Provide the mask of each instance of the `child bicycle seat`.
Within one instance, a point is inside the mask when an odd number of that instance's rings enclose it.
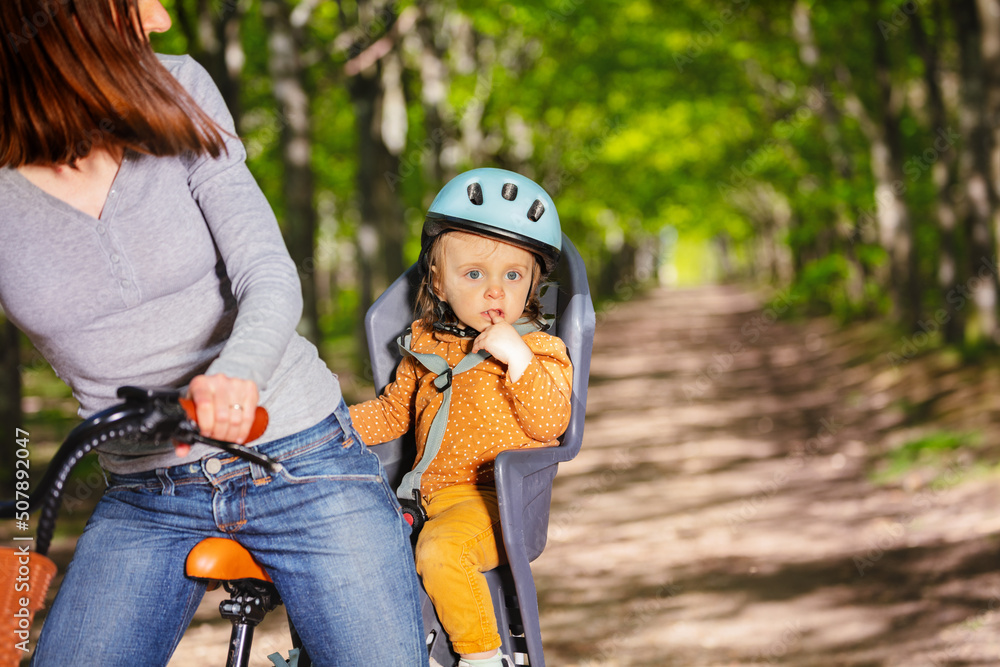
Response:
[[[591,353],[595,324],[595,316],[583,261],[573,243],[563,234],[561,258],[542,297],[543,311],[555,317],[547,331],[563,340],[574,367],[571,422],[557,447],[510,450],[500,453],[495,462],[495,476],[504,547],[509,563],[487,573],[504,653],[515,658],[515,663],[544,667],[536,594],[529,563],[541,554],[546,543],[552,483],[559,463],[576,457],[582,442]],[[415,264],[401,276],[379,297],[366,314],[365,325],[376,392],[380,393],[389,382],[400,359],[396,338],[413,320],[413,301],[420,281]],[[398,487],[403,475],[411,469],[415,456],[415,445],[411,434],[399,439],[372,447],[381,459],[393,488]],[[459,657],[451,651],[430,600],[424,594],[421,599],[430,655],[443,665],[454,664]]]

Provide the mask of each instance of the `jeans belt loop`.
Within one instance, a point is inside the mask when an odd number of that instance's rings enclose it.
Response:
[[[163,496],[174,496],[175,486],[174,481],[170,478],[168,468],[157,468],[155,471],[157,479],[161,486],[160,494]]]

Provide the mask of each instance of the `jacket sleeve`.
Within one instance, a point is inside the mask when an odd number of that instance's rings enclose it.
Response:
[[[254,380],[262,391],[279,363],[300,319],[303,304],[298,273],[289,255],[272,209],[245,163],[246,153],[221,94],[206,71],[192,58],[172,62],[171,71],[207,114],[230,134],[223,134],[227,150],[216,159],[208,155],[186,156],[189,188],[210,230],[239,308],[231,334],[222,351],[206,372]]]
[[[505,387],[510,393],[515,415],[524,432],[535,441],[548,442],[554,440],[568,428],[571,411],[573,368],[564,344],[559,338],[543,333],[525,335],[525,341],[535,355],[517,382],[511,383],[508,375],[505,381]]]
[[[410,428],[415,410],[417,379],[415,361],[408,356],[402,360],[397,368],[394,381],[387,386],[380,397],[349,407],[352,423],[366,445],[374,445],[392,440],[405,434]]]

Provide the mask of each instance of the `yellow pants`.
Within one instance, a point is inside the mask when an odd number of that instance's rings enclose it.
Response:
[[[499,647],[501,643],[489,588],[483,572],[493,569],[505,561],[500,543],[499,518],[495,488],[461,485],[441,489],[424,501],[428,519],[419,535],[416,547],[416,567],[441,622],[458,654],[486,652]]]

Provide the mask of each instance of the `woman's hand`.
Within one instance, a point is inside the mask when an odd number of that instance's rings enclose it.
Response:
[[[529,365],[533,355],[530,349],[511,324],[507,323],[499,313],[491,310],[489,314],[492,324],[486,327],[475,340],[471,352],[485,350],[500,362],[507,364],[509,377],[512,382],[517,382]]]
[[[195,405],[197,419],[202,435],[219,440],[244,444],[250,432],[259,398],[259,394],[256,384],[250,380],[231,378],[221,374],[197,376],[191,380],[188,389],[188,395]],[[191,447],[182,444],[176,447],[177,456],[186,455]]]

